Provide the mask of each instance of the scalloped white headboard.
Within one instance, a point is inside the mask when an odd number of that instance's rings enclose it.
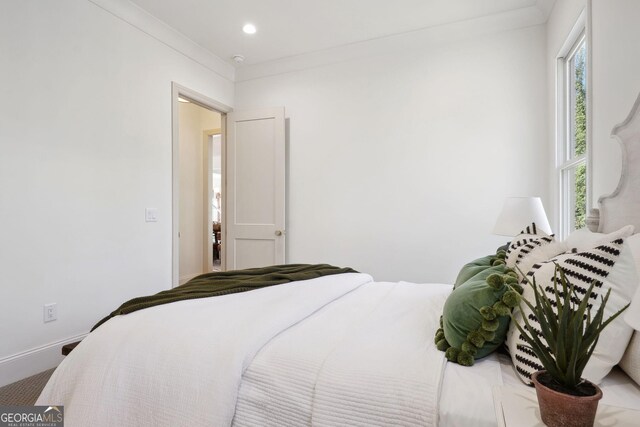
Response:
[[[612,136],[616,138],[620,144],[622,155],[622,165],[621,176],[617,187],[613,193],[600,197],[598,201],[599,209],[592,209],[587,220],[587,225],[590,230],[606,233],[614,231],[626,225],[634,225],[636,232],[640,232],[640,94],[626,120],[613,128]]]

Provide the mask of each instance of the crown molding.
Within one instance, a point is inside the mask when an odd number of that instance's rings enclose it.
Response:
[[[446,24],[435,26],[413,31],[369,40],[275,60],[252,65],[242,65],[236,69],[236,82],[240,82],[328,65],[349,61],[355,59],[395,53],[403,51],[415,50],[444,43],[459,41],[485,35],[544,24],[547,20],[548,15],[536,5],[507,12]],[[538,3],[553,3],[554,0],[539,0]]]
[[[148,35],[229,81],[233,82],[235,78],[235,70],[234,66],[226,62],[211,52],[139,7],[127,0],[87,0],[90,2]]]
[[[88,1],[220,76],[231,82],[239,82],[348,61],[353,59],[423,48],[440,43],[457,41],[494,33],[543,24],[546,22],[557,0],[536,0],[536,5],[498,14],[430,27],[408,32],[368,40],[251,65],[243,65],[235,67],[128,0],[88,0]]]
[[[554,6],[555,6],[556,0],[537,0],[536,5],[544,15],[546,20],[549,17]]]

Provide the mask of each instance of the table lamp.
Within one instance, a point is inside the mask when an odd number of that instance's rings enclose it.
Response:
[[[505,201],[501,212],[497,220],[493,230],[493,234],[512,237],[517,235],[528,225],[535,223],[537,228],[548,234],[552,234],[552,231],[541,200],[539,197],[508,197]]]

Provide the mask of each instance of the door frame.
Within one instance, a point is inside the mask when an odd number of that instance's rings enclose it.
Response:
[[[171,86],[172,144],[172,229],[171,233],[172,245],[172,287],[179,286],[179,183],[179,104],[178,97],[187,99],[195,104],[207,109],[216,111],[221,114],[221,134],[223,154],[223,169],[225,168],[224,157],[224,153],[226,126],[226,114],[233,111],[231,107],[210,98],[184,86],[183,86],[172,80]],[[225,182],[223,173],[223,192],[222,196],[223,210],[225,205]]]

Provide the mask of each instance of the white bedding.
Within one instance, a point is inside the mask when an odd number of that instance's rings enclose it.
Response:
[[[374,283],[367,274],[342,274],[219,297],[177,302],[113,318],[89,335],[60,365],[38,399],[38,404],[59,404],[65,406],[65,420],[69,426],[169,426],[186,425],[229,426],[236,415],[236,424],[266,425],[253,416],[265,415],[273,420],[272,425],[307,425],[311,416],[315,425],[435,425],[437,421],[437,401],[443,364],[443,353],[436,350],[433,339],[441,308],[451,288],[447,285],[417,285],[402,283]],[[236,413],[236,402],[244,371],[258,372],[263,356],[294,354],[299,358],[276,361],[263,372],[295,372],[300,381],[306,381],[307,395],[297,393],[306,387],[294,382],[279,391],[290,398],[286,403],[299,406],[300,422],[283,423],[276,405],[263,404],[264,414],[247,409],[242,401]]]
[[[493,387],[502,386],[535,396],[535,389],[524,384],[518,377],[514,370],[510,357],[502,354],[493,353],[487,357],[477,361],[473,367],[469,368],[451,363],[446,364],[441,391],[439,412],[440,416],[440,427],[494,427],[498,425],[496,417],[493,395]],[[602,404],[636,410],[640,410],[640,387],[618,368],[614,368],[608,376],[599,384],[603,391]]]
[[[440,421],[439,427],[495,427],[497,423],[494,408],[492,391],[493,387],[503,385],[502,368],[498,357],[495,353],[476,361],[473,367],[467,367],[453,363],[447,363],[445,368],[441,391],[439,411]],[[526,386],[518,380],[522,388]]]
[[[231,295],[178,302],[154,307],[111,319],[92,333],[65,359],[54,373],[36,403],[65,405],[65,423],[70,426],[177,426],[181,425],[226,426],[231,425],[242,374],[257,352],[276,335],[308,317],[326,305],[371,281],[368,275],[351,273],[329,276]]]
[[[311,318],[280,335],[261,350],[245,373],[240,390],[234,425],[239,427],[252,426],[292,426],[299,425],[332,426],[437,426],[437,404],[444,357],[434,346],[433,337],[443,303],[452,288],[448,285],[419,285],[402,283],[369,283],[325,308]]]

